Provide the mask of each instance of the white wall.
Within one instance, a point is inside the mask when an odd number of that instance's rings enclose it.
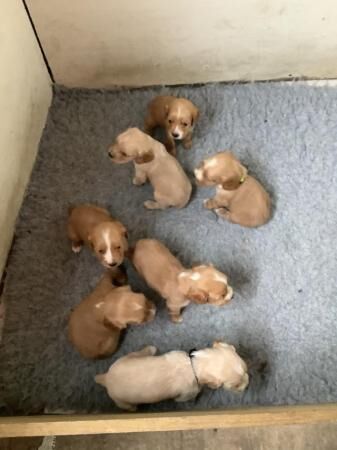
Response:
[[[21,0],[1,0],[0,17],[0,158],[0,273],[1,276],[13,236],[15,222],[35,158],[41,134],[46,118],[52,95],[51,83],[36,41]]]
[[[337,4],[336,0],[174,0],[167,1],[149,0],[28,0],[29,7],[57,82],[66,86],[105,87],[116,85],[133,85],[170,84],[233,80],[259,80],[283,78],[290,76],[303,76],[311,78],[335,78],[337,74]]]

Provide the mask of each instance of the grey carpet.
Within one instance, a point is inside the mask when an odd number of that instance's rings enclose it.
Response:
[[[251,366],[252,377],[249,389],[242,395],[206,389],[197,401],[176,405],[173,401],[143,408],[143,410],[214,408],[230,405],[284,404],[337,401],[337,295],[336,257],[337,209],[337,88],[263,83],[254,85],[220,85],[111,92],[56,89],[52,106],[29,187],[17,224],[15,242],[10,256],[6,289],[7,314],[0,354],[1,399],[4,413],[31,413],[45,410],[112,411],[115,407],[103,389],[93,382],[94,375],[107,369],[118,356],[153,343],[163,352],[175,349],[201,348],[220,338],[235,344]],[[128,227],[131,243],[142,237],[154,237],[162,240],[187,265],[209,261],[228,274],[236,293],[233,303],[223,308],[192,305],[186,309],[182,326],[170,323],[163,302],[148,289],[129,267],[130,282],[135,289],[142,289],[157,302],[159,309],[155,321],[149,325],[129,328],[118,352],[108,360],[93,362],[82,359],[67,341],[66,330],[68,312],[93,288],[101,272],[99,265],[88,251],[73,255],[66,237],[65,226],[68,204],[94,202],[105,206]],[[187,209],[149,212],[143,209],[142,202],[151,197],[151,187],[136,187],[131,184],[132,165],[113,166],[107,155],[107,148],[117,134],[130,126],[141,126],[147,102],[155,95],[164,92],[187,96],[199,106],[202,116],[196,128],[193,150],[179,149],[179,158],[189,174],[204,157],[220,149],[231,148],[266,187],[273,197],[274,217],[268,225],[256,230],[245,229],[224,222],[202,208],[202,201],[212,190],[198,189]]]

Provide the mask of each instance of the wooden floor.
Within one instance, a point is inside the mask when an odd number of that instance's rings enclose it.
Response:
[[[52,438],[34,438],[6,439],[0,440],[0,450],[128,450],[241,450],[337,450],[337,424],[322,424],[318,425],[302,425],[290,426],[216,430],[151,433],[123,434],[105,435],[57,437],[54,444]]]

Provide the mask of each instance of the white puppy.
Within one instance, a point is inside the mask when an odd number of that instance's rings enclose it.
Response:
[[[145,404],[158,402],[167,399],[173,399],[178,402],[187,401],[195,398],[204,385],[212,389],[222,388],[240,392],[247,387],[249,380],[246,363],[240,358],[233,346],[225,343],[216,341],[211,348],[193,351],[188,354],[182,351],[173,351],[159,356],[155,356],[157,349],[153,346],[148,346],[137,352],[131,353],[117,360],[110,368],[107,373],[95,376],[95,381],[105,387],[113,401],[122,409],[134,411],[138,404]]]

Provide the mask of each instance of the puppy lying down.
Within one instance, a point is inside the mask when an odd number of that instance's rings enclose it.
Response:
[[[154,239],[142,239],[137,242],[131,256],[132,261],[138,273],[144,278],[148,285],[159,293],[166,301],[170,316],[172,321],[177,322],[182,322],[181,310],[191,302],[202,304],[208,303],[219,306],[223,305],[230,301],[233,295],[233,290],[228,284],[227,276],[219,271],[211,265],[202,265],[196,266],[191,269],[186,269],[182,265],[162,243]]]
[[[107,373],[95,376],[95,381],[107,389],[108,394],[118,407],[125,410],[134,411],[138,404],[154,403],[168,399],[173,399],[178,402],[188,401],[195,398],[205,385],[212,389],[222,388],[238,392],[242,392],[247,386],[249,382],[246,363],[240,358],[233,346],[222,342],[214,342],[213,347],[191,352],[190,355],[182,351],[173,351],[159,356],[155,356],[157,349],[153,346],[149,346],[137,352],[131,353],[117,360],[110,368]]]
[[[153,129],[159,126],[165,129],[166,133],[166,148],[172,155],[176,155],[176,150],[175,141],[181,140],[185,149],[190,149],[192,146],[192,135],[195,124],[199,115],[199,110],[192,102],[184,98],[179,98],[172,96],[156,96],[149,104],[147,114],[145,121],[145,132],[151,135],[153,131]]]
[[[133,161],[135,169],[135,175],[133,179],[133,184],[138,185],[144,184],[147,180],[152,184],[154,191],[154,200],[148,200],[144,202],[144,206],[149,209],[164,209],[170,207],[182,208],[186,206],[190,199],[192,188],[191,183],[178,161],[168,153],[162,144],[140,130],[136,128],[130,128],[118,136],[115,143],[109,149],[109,155],[114,163],[121,164]]]
[[[217,215],[233,223],[248,227],[257,227],[263,225],[269,220],[271,213],[271,202],[268,194],[263,187],[256,179],[249,175],[247,170],[234,156],[230,151],[216,153],[213,157],[204,160],[198,168],[194,170],[197,181],[200,186],[217,186],[215,196],[211,199],[206,200],[204,203],[205,208],[215,210]]]
[[[118,346],[121,330],[132,324],[140,324],[148,322],[154,318],[156,309],[153,303],[147,300],[143,294],[133,293],[129,285],[118,287],[114,284],[116,278],[119,274],[107,270],[92,293],[79,304],[70,315],[68,330],[69,339],[77,350],[86,358],[99,358],[106,357],[115,352]]]
[[[90,204],[86,204],[70,208],[68,222],[68,236],[72,243],[72,249],[75,253],[79,253],[84,243],[89,246],[103,266],[109,268],[114,268],[120,265],[124,259],[124,255],[128,248],[127,235],[127,231],[122,223],[112,218],[110,214],[106,209]]]

